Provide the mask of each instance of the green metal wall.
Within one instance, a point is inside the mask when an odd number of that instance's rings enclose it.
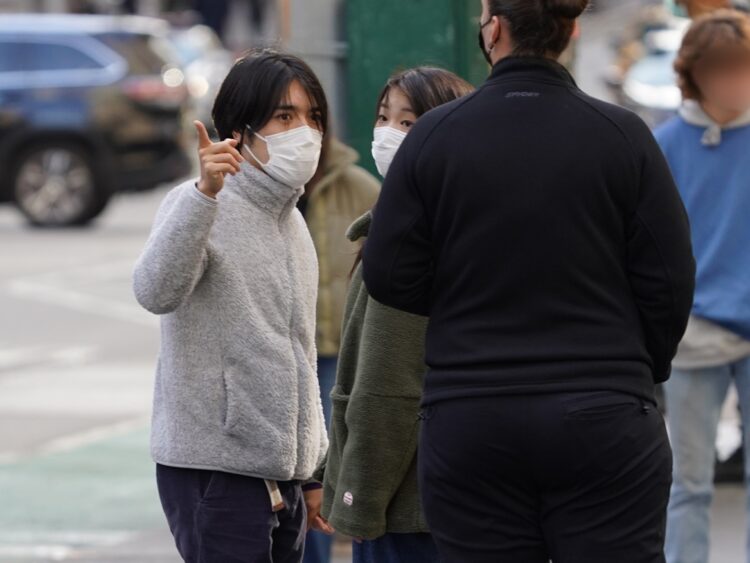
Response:
[[[489,69],[481,55],[477,42],[478,22],[481,6],[479,0],[347,0],[347,37],[349,46],[348,67],[348,141],[361,153],[363,165],[374,172],[374,166],[370,154],[376,97],[393,71],[424,64],[438,65],[453,71],[478,86],[488,76]]]

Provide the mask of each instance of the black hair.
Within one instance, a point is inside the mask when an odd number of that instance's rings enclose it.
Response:
[[[545,57],[551,54],[557,57],[567,48],[575,28],[575,21],[589,6],[591,0],[488,0],[489,11],[492,16],[504,17],[509,22],[515,47],[513,52],[514,56],[528,56]]]
[[[474,91],[474,87],[468,82],[451,72],[441,68],[426,66],[420,66],[395,73],[389,79],[378,97],[376,108],[376,117],[379,113],[381,106],[386,99],[392,88],[398,88],[403,92],[411,104],[411,108],[418,118],[432,109],[466,95]]]
[[[428,66],[421,66],[397,72],[390,77],[378,97],[376,108],[376,119],[384,102],[393,88],[399,88],[406,96],[417,118],[437,107],[472,93],[475,89],[473,85],[452,72],[441,68]],[[350,274],[352,276],[363,257],[363,247],[360,247]]]
[[[250,51],[237,60],[223,82],[214,104],[212,114],[214,125],[221,139],[232,138],[234,132],[238,132],[244,136],[247,126],[256,131],[262,129],[271,119],[277,108],[284,103],[290,87],[295,80],[299,82],[308,95],[312,104],[319,112],[319,124],[321,131],[326,132],[328,124],[328,104],[323,88],[314,72],[304,61],[297,57],[269,49]]]

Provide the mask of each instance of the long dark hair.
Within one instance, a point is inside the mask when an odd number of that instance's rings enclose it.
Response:
[[[419,66],[394,73],[388,80],[377,99],[375,117],[380,113],[381,106],[394,88],[401,90],[409,101],[417,119],[432,109],[472,93],[475,88],[468,82],[452,72],[441,68],[429,66]],[[362,259],[363,249],[361,246],[351,272],[353,274]]]
[[[410,107],[418,118],[432,109],[466,95],[474,91],[474,86],[455,74],[442,68],[427,66],[420,66],[395,73],[389,78],[377,99],[376,108],[376,117],[379,113],[381,106],[392,89],[396,88],[402,91],[410,103]]]
[[[591,0],[488,0],[489,11],[492,16],[504,17],[510,24],[512,38],[515,45],[513,56],[528,56],[545,57],[551,54],[557,57],[568,47],[575,28],[575,21],[589,6]]]
[[[328,124],[328,106],[323,87],[315,74],[303,60],[295,56],[269,49],[250,51],[237,60],[222,84],[213,107],[212,116],[217,131],[222,139],[231,138],[234,132],[239,132],[244,136],[247,125],[256,131],[263,128],[269,121],[278,107],[283,104],[293,81],[297,81],[302,85],[313,105],[318,111],[318,121],[321,131],[325,132]]]

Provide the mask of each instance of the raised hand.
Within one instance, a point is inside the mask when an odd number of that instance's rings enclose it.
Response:
[[[216,198],[217,194],[223,189],[226,174],[234,175],[240,171],[240,166],[245,160],[237,149],[238,141],[234,139],[228,139],[214,144],[209,137],[206,127],[199,121],[195,121],[194,124],[198,133],[200,166],[200,179],[198,183],[199,190],[209,197]]]

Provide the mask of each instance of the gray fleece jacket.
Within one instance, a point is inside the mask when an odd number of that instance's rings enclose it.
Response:
[[[161,349],[156,376],[151,447],[154,461],[163,465],[215,470],[280,481],[309,479],[326,452],[327,440],[316,373],[315,314],[318,280],[317,262],[313,243],[296,203],[302,192],[280,184],[246,163],[236,177],[229,176],[216,201],[200,193],[192,180],[169,192],[159,211],[148,243],[136,266],[134,276],[134,293],[143,307],[161,317]]]

